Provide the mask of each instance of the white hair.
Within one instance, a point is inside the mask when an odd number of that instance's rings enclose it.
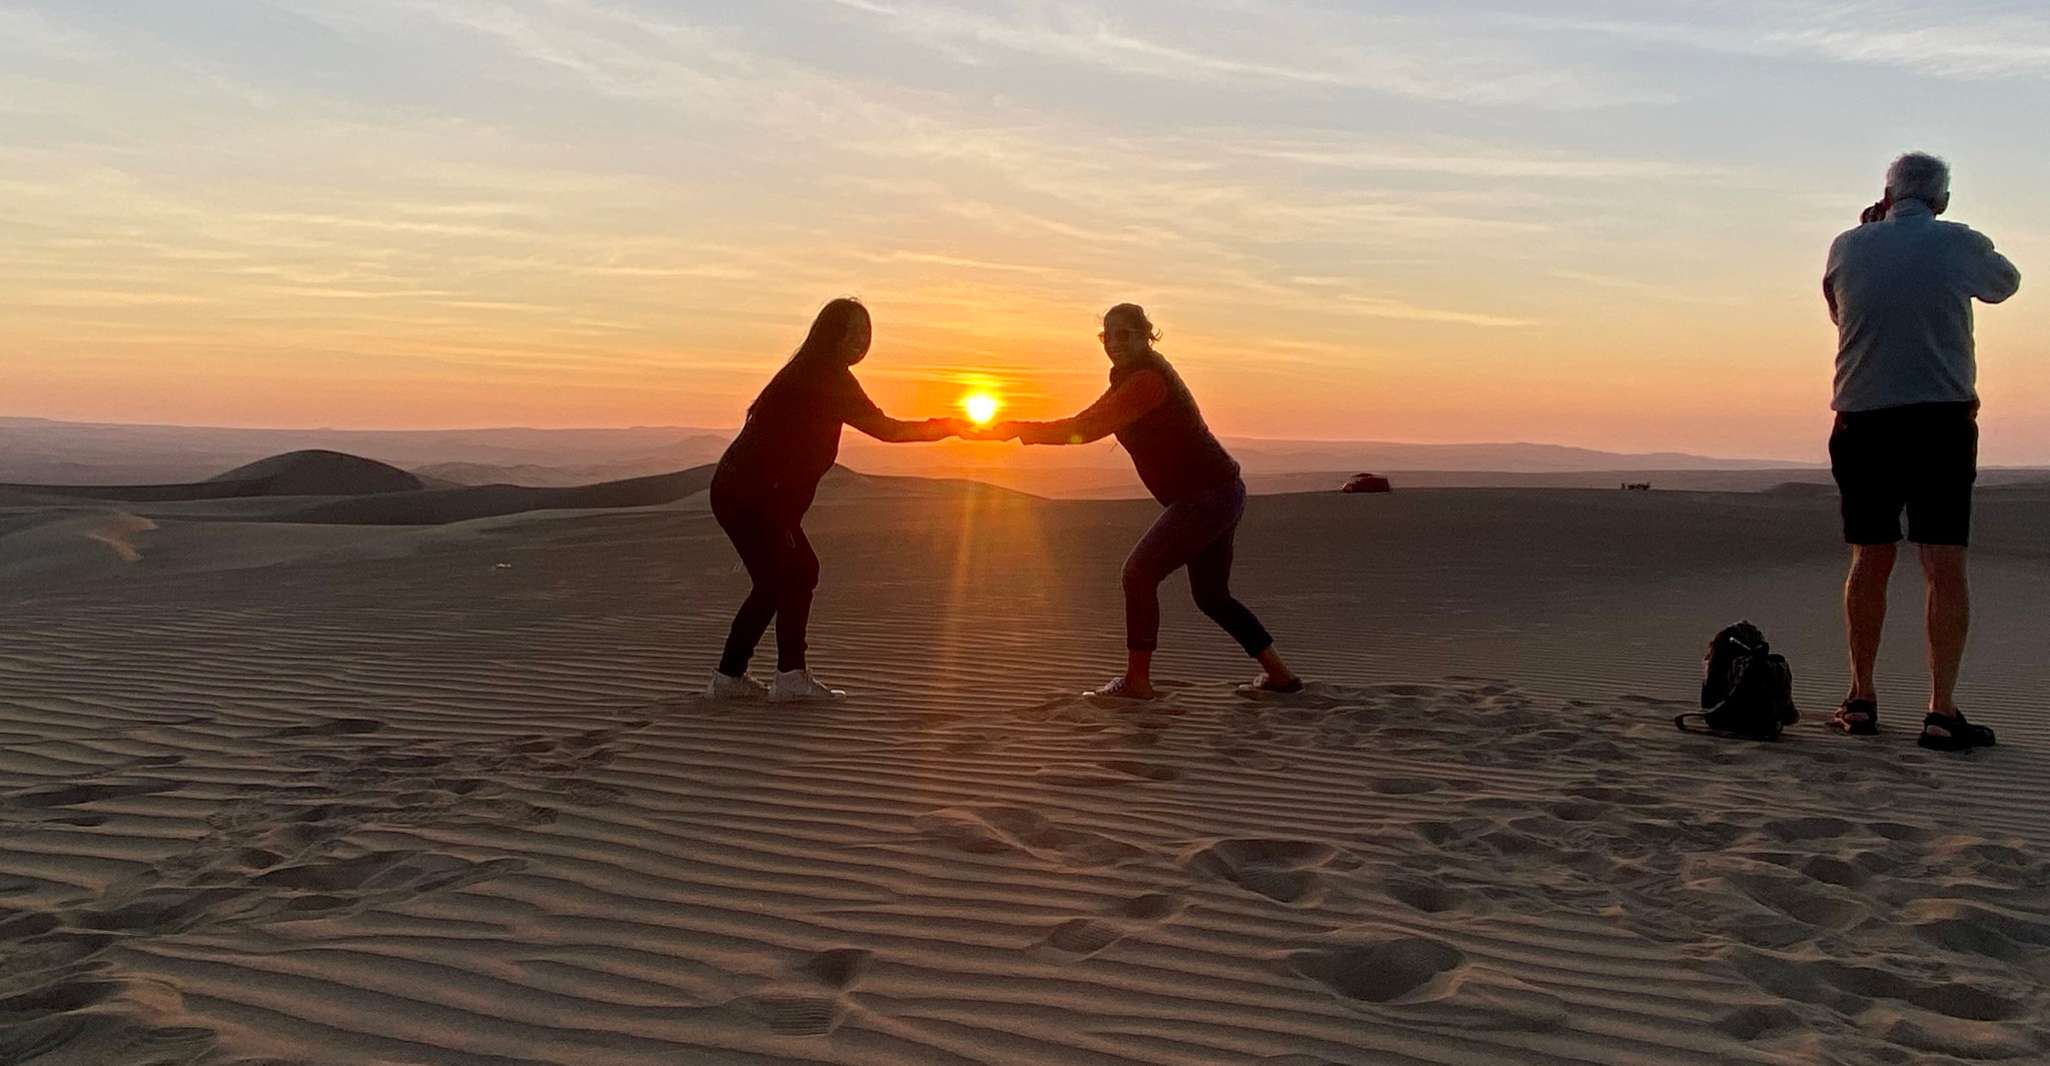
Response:
[[[1896,159],[1887,170],[1886,186],[1895,200],[1917,199],[1933,206],[1940,206],[1950,192],[1950,171],[1947,163],[1934,155],[1920,152],[1911,152]]]

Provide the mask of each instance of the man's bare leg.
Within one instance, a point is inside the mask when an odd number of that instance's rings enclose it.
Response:
[[[1954,715],[1958,710],[1955,693],[1969,630],[1970,600],[1965,548],[1961,546],[1922,545],[1920,549],[1927,590],[1926,616],[1932,689],[1929,710],[1935,714]]]
[[[1844,595],[1844,605],[1852,678],[1849,700],[1876,700],[1875,668],[1887,611],[1888,586],[1897,557],[1897,545],[1854,545]]]

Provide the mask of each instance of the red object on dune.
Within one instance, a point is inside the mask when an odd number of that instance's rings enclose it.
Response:
[[[1375,493],[1392,493],[1392,485],[1387,477],[1369,473],[1362,473],[1354,476],[1345,483],[1341,491],[1348,494]]]

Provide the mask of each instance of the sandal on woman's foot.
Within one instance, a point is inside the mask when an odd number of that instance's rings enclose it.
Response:
[[[1834,714],[1830,722],[1831,727],[1851,735],[1875,735],[1879,732],[1878,723],[1878,706],[1876,700],[1862,699],[1846,699]]]
[[[1967,722],[1962,712],[1946,715],[1931,712],[1926,716],[1918,743],[1923,748],[1942,751],[1959,751],[1996,744],[1994,731],[1987,727]]]
[[[1098,688],[1084,693],[1085,697],[1139,702],[1150,701],[1158,698],[1157,692],[1137,692],[1124,677],[1120,676]]]
[[[1304,691],[1305,684],[1300,677],[1291,677],[1287,682],[1278,682],[1264,674],[1251,682],[1237,686],[1236,691],[1240,696],[1253,697],[1268,695],[1285,695],[1298,694]]]

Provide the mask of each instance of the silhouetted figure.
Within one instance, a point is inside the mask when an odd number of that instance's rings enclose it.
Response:
[[[1049,422],[1006,422],[973,436],[1001,439],[1016,436],[1027,444],[1082,444],[1114,434],[1132,459],[1143,483],[1166,509],[1133,549],[1123,568],[1128,654],[1127,671],[1094,694],[1146,700],[1156,696],[1149,673],[1159,629],[1158,585],[1173,571],[1186,567],[1196,605],[1263,665],[1264,673],[1241,691],[1298,692],[1303,685],[1275,652],[1270,634],[1229,589],[1235,533],[1245,509],[1246,493],[1238,465],[1209,430],[1190,391],[1168,361],[1152,347],[1160,336],[1138,304],[1120,304],[1106,313],[1101,340],[1112,365],[1109,390],[1086,410],[1071,418]]]
[[[850,369],[864,358],[872,341],[869,312],[855,299],[836,299],[821,309],[802,345],[750,406],[745,424],[720,460],[709,490],[713,513],[740,556],[754,586],[735,617],[718,667],[710,681],[707,694],[715,698],[768,697],[771,701],[830,700],[845,695],[818,682],[807,669],[806,635],[812,596],[819,577],[819,563],[799,523],[813,502],[818,484],[837,459],[842,425],[848,425],[886,443],[934,441],[962,433],[967,423],[949,417],[908,423],[887,417],[866,395]],[[748,664],[772,617],[777,627],[778,669],[773,685],[765,685],[748,676]]]
[[[1888,169],[1884,198],[1863,212],[1860,226],[1839,236],[1830,250],[1823,291],[1840,333],[1833,406],[1837,416],[1829,447],[1841,501],[1844,536],[1853,551],[1844,599],[1853,684],[1831,724],[1851,734],[1878,732],[1878,706],[1874,672],[1905,509],[1908,538],[1919,545],[1927,589],[1926,611],[1932,690],[1919,744],[1951,751],[1995,743],[1993,730],[1966,721],[1953,698],[1970,623],[1966,563],[1979,437],[1972,299],[1998,304],[2017,292],[2020,274],[1987,238],[1961,224],[1937,220],[1950,203],[1948,166],[1933,156],[1915,153],[1902,156]]]

